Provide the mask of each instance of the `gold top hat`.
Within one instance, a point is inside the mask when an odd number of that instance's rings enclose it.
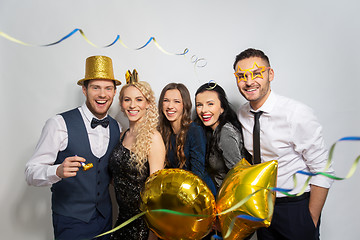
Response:
[[[120,81],[114,78],[113,67],[111,58],[104,56],[91,56],[86,59],[85,78],[82,79],[77,82],[78,85],[82,86],[85,80],[111,80],[115,81],[116,86],[121,84],[121,82]]]
[[[127,71],[125,75],[127,85],[128,84],[132,84],[138,82],[138,74],[136,70],[137,69],[133,69],[133,73],[132,74],[130,70]]]

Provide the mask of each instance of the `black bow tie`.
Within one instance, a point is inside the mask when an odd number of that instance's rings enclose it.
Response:
[[[92,119],[91,124],[91,128],[94,128],[98,126],[99,125],[103,126],[105,129],[109,124],[109,120],[107,116],[106,118],[105,118],[101,120],[99,120],[95,118]]]

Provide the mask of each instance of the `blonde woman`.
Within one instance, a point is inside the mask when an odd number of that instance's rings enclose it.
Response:
[[[117,202],[119,207],[119,215],[115,226],[117,226],[134,216],[140,212],[139,207],[141,199],[140,194],[146,179],[149,175],[164,167],[165,159],[165,147],[161,135],[156,129],[158,125],[158,111],[155,102],[154,94],[149,84],[143,81],[137,81],[137,72],[134,70],[133,74],[127,73],[127,84],[121,89],[119,98],[121,109],[129,120],[129,128],[121,134],[119,143],[115,148],[110,159],[109,166],[113,179]],[[149,230],[144,220],[140,218],[113,233],[111,239],[115,240],[120,239],[134,239],[138,240],[152,239],[156,238],[153,233]]]

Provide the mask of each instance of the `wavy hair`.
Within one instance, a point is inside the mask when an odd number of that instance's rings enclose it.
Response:
[[[139,170],[140,174],[144,174],[144,167],[147,161],[147,158],[149,154],[152,141],[152,137],[155,131],[158,126],[158,111],[156,105],[154,93],[150,86],[148,82],[143,81],[139,81],[134,83],[130,83],[123,86],[120,92],[119,96],[120,106],[124,96],[124,92],[128,87],[133,86],[135,87],[143,94],[149,105],[149,106],[145,113],[144,120],[140,122],[136,129],[137,133],[135,142],[131,148],[131,161],[135,162],[135,167]]]
[[[166,148],[166,155],[168,154],[169,146],[171,149],[170,137],[173,132],[170,122],[167,118],[163,112],[163,104],[165,93],[169,90],[177,89],[180,93],[182,98],[183,106],[183,111],[180,124],[180,130],[176,137],[176,155],[179,161],[179,167],[181,168],[186,164],[186,159],[184,151],[184,147],[188,130],[191,123],[191,113],[192,105],[189,91],[184,84],[178,83],[168,83],[163,89],[160,95],[158,104],[159,118],[159,131],[163,138]],[[165,164],[169,165],[168,159]]]
[[[218,120],[219,124],[214,131],[209,127],[205,127],[205,126],[197,114],[194,121],[201,125],[205,130],[207,137],[209,140],[207,155],[209,154],[210,150],[216,150],[221,153],[222,153],[221,149],[219,148],[218,143],[220,139],[220,134],[223,126],[228,122],[230,123],[242,133],[242,128],[241,124],[238,119],[236,112],[232,109],[231,105],[228,100],[225,92],[223,88],[219,85],[215,83],[206,83],[199,87],[195,94],[195,99],[198,94],[207,91],[212,91],[216,92],[221,104],[221,108],[224,110],[222,114],[221,113]]]

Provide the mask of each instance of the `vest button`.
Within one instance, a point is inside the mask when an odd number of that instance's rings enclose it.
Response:
[[[97,195],[98,196],[101,194],[98,192]]]
[[[98,170],[98,175],[100,172],[100,170]]]
[[[97,184],[100,185],[100,181],[98,181]]]

